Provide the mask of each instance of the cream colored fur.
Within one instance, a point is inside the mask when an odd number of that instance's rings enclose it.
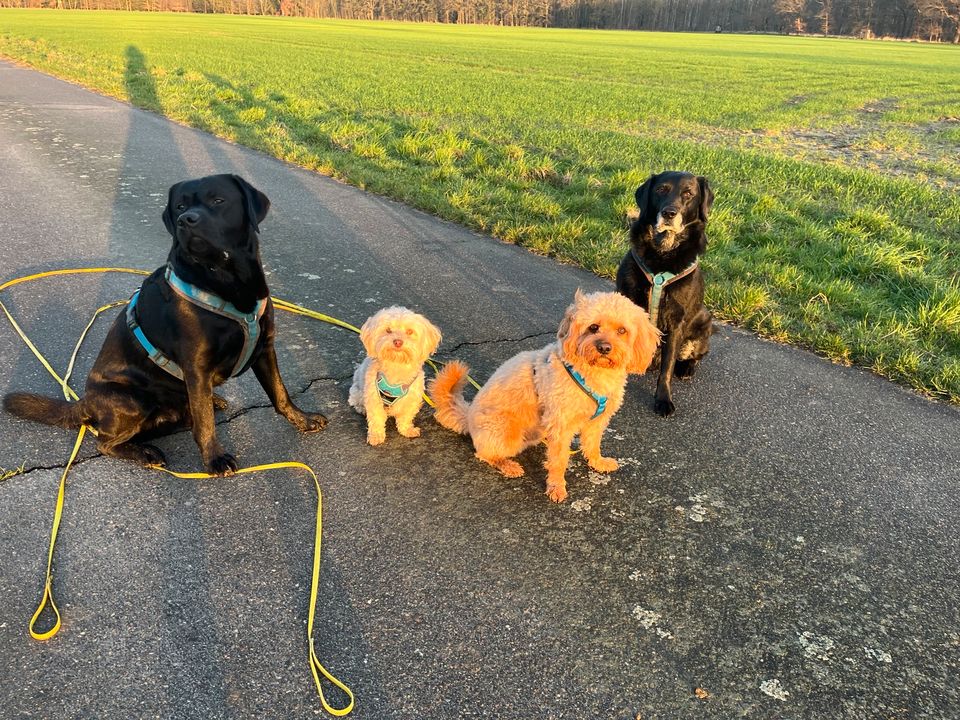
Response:
[[[424,380],[423,364],[437,348],[441,340],[441,332],[423,316],[406,308],[394,306],[380,311],[366,320],[361,329],[361,340],[368,354],[355,371],[348,399],[349,404],[367,419],[367,442],[371,445],[379,445],[385,441],[387,417],[394,417],[400,435],[411,438],[420,436],[420,430],[413,422],[423,402]],[[409,391],[390,405],[384,404],[377,387],[377,373],[382,373],[390,384],[409,385]]]
[[[613,292],[584,294],[578,290],[560,325],[556,342],[541,349],[519,353],[499,367],[470,403],[462,398],[468,367],[457,361],[446,365],[430,384],[431,395],[437,406],[436,419],[444,426],[472,437],[477,457],[509,477],[521,477],[525,472],[514,457],[531,445],[546,442],[547,495],[557,503],[567,498],[565,475],[572,441],[580,433],[580,446],[590,467],[602,473],[618,469],[617,460],[601,455],[600,442],[604,431],[623,401],[628,373],[643,373],[650,363],[659,341],[659,332],[650,324],[648,314],[625,297]],[[607,396],[606,412],[592,419],[598,404],[576,384],[563,366],[563,360],[573,366],[596,393]],[[605,344],[611,349],[605,355],[599,348]]]

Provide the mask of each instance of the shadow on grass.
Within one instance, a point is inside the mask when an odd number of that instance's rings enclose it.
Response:
[[[157,93],[156,84],[151,75],[144,56],[136,46],[130,45],[125,49],[124,86],[128,100],[136,106],[155,112],[162,112],[163,109]]]
[[[570,259],[574,257],[565,247],[579,243],[583,223],[590,223],[599,208],[610,208],[603,229],[593,228],[600,237],[619,223],[612,209],[620,189],[602,185],[576,172],[576,160],[567,153],[545,151],[480,137],[468,131],[456,130],[430,119],[333,107],[303,108],[282,94],[256,91],[207,72],[203,75],[211,87],[207,107],[191,114],[190,123],[273,154],[304,167],[334,176],[473,228],[545,252],[556,252]],[[594,269],[614,261],[604,255],[602,261],[595,257],[581,258],[581,264]]]

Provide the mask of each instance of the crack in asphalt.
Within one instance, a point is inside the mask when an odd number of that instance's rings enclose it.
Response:
[[[311,379],[300,389],[289,393],[291,398],[298,397],[306,393],[315,383],[322,382],[339,382],[351,378],[352,374],[345,376],[322,376]],[[251,411],[259,409],[267,409],[273,407],[272,403],[268,402],[269,403],[248,405],[237,410],[228,416],[216,422],[217,426],[229,423],[235,419],[244,415]]]
[[[555,336],[556,331],[547,331],[530,334],[519,338],[503,338],[474,341],[463,341],[445,352],[452,354],[462,347],[469,346],[479,346],[491,344],[510,343],[516,343],[544,336]]]
[[[25,468],[3,482],[8,482],[36,471],[49,470],[63,470],[68,466],[65,460],[64,462],[52,465],[37,465]],[[100,457],[105,457],[98,452],[91,455],[85,456],[78,456],[71,465],[72,468]]]
[[[337,383],[348,380],[352,380],[352,374],[338,376],[323,376],[309,380],[305,386],[295,393],[293,393],[294,396],[298,396],[307,392],[315,383],[324,381]]]

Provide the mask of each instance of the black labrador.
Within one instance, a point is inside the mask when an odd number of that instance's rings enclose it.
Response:
[[[713,331],[712,316],[704,306],[704,277],[697,260],[706,250],[707,238],[705,230],[714,195],[706,178],[688,173],[672,171],[651,175],[635,193],[640,214],[631,227],[630,237],[631,249],[622,260],[616,278],[617,290],[648,311],[663,337],[659,353],[659,377],[655,397],[655,411],[662,416],[670,416],[675,410],[671,388],[672,377],[692,377],[699,362],[708,353],[710,337]]]
[[[98,431],[98,449],[104,454],[155,465],[165,465],[164,453],[144,440],[190,426],[208,472],[223,476],[238,470],[237,460],[222,447],[215,431],[214,409],[226,406],[212,389],[251,367],[276,410],[301,432],[319,432],[328,422],[323,415],[303,412],[291,400],[279,373],[274,345],[274,313],[260,257],[258,231],[270,205],[268,197],[237,175],[216,175],[177,183],[170,188],[163,220],[174,241],[166,264],[147,277],[128,309],[114,323],[87,378],[85,394],[77,404],[28,393],[11,393],[4,398],[4,409],[19,417],[71,429],[87,423]]]

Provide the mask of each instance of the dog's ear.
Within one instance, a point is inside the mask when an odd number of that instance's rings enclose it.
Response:
[[[714,194],[706,177],[698,175],[697,179],[699,187],[700,201],[699,214],[699,218],[702,222],[706,223],[714,198]]]
[[[237,175],[230,176],[239,187],[244,199],[244,206],[248,221],[255,232],[259,233],[259,223],[263,221],[270,207],[270,202],[266,195],[255,188],[243,178]]]
[[[584,296],[581,290],[578,288],[575,294],[574,302],[566,310],[563,318],[558,328],[557,338],[561,345],[562,352],[564,358],[573,358],[577,355],[578,340],[582,330],[577,320],[578,312]]]
[[[442,339],[441,330],[424,318],[424,343],[425,357],[428,358],[436,351]]]
[[[376,354],[376,344],[375,342],[378,329],[381,322],[380,315],[381,314],[377,313],[366,320],[360,328],[360,339],[368,355],[372,357]]]
[[[627,369],[628,373],[641,374],[647,370],[651,363],[661,339],[661,334],[651,322],[648,313],[636,305],[632,321],[636,335],[633,343],[632,354]]]
[[[163,223],[170,234],[175,237],[176,229],[173,205],[174,199],[174,193],[181,183],[176,183],[169,188],[168,193],[168,202],[162,214]]]
[[[654,184],[658,175],[652,173],[649,178],[636,190],[635,197],[640,213],[638,218],[638,222],[649,224],[652,222],[651,215],[650,201]]]

